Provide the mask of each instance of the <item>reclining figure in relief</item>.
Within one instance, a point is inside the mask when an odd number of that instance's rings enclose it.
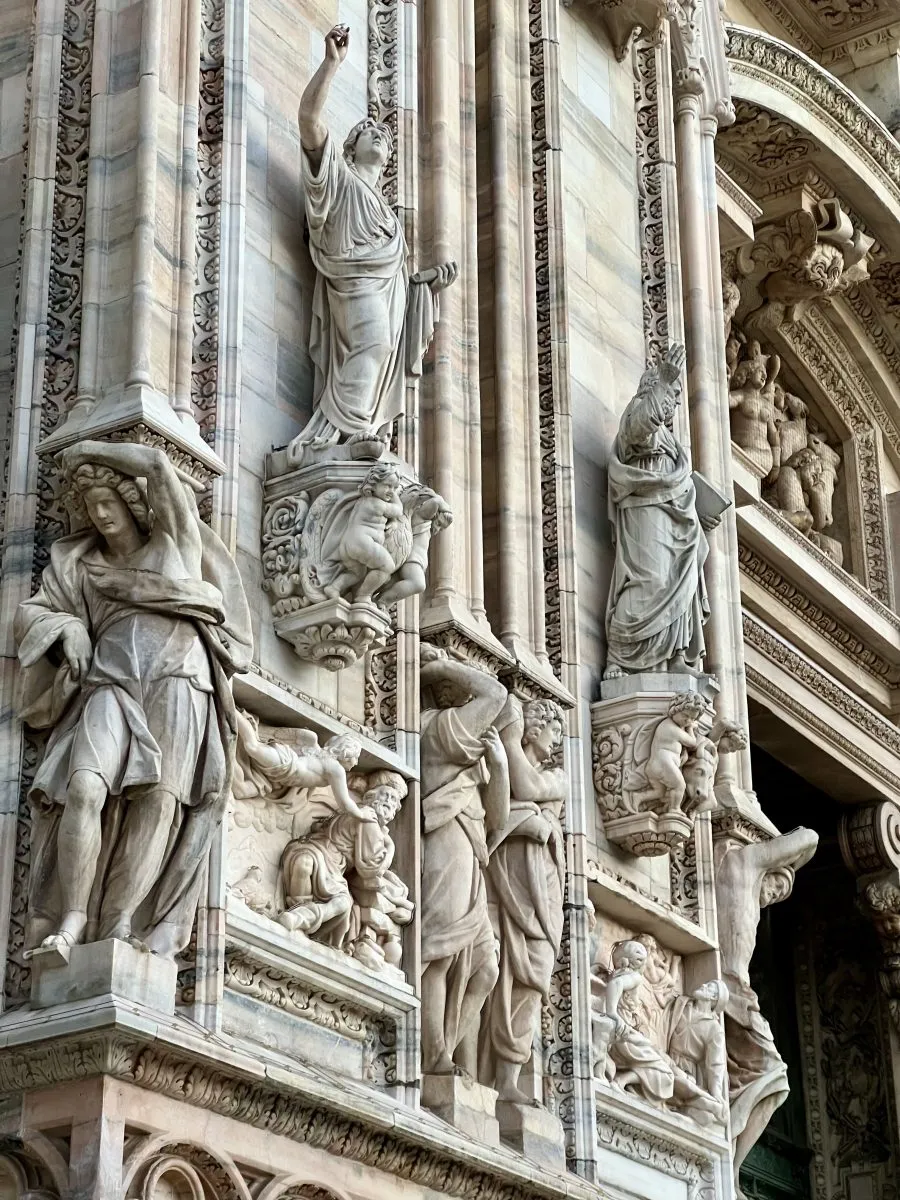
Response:
[[[400,221],[380,192],[380,178],[393,150],[393,137],[388,125],[368,118],[355,125],[339,150],[322,119],[333,78],[348,52],[351,37],[347,25],[335,25],[325,37],[325,58],[305,88],[299,107],[303,184],[311,256],[316,270],[309,352],[315,368],[314,413],[308,425],[290,446],[290,457],[299,462],[306,446],[319,450],[344,438],[386,438],[388,425],[405,410],[407,376],[421,374],[421,363],[439,317],[437,294],[457,280],[458,266],[451,260],[410,276],[407,265],[408,250]]]

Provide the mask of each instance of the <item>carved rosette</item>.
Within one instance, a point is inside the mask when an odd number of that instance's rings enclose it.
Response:
[[[450,509],[438,494],[419,483],[411,467],[388,452],[381,440],[369,439],[306,455],[303,466],[288,470],[285,455],[274,454],[270,459],[262,527],[263,588],[271,597],[275,633],[291,643],[298,657],[334,672],[353,665],[369,650],[383,647],[395,629],[391,613],[395,601],[424,591],[429,538],[451,521]]]

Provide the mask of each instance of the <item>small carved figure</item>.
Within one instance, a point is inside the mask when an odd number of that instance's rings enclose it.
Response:
[[[562,936],[565,853],[560,817],[567,790],[567,775],[554,761],[563,737],[562,710],[553,701],[539,700],[523,706],[516,696],[510,696],[504,713],[497,720],[508,763],[512,799],[507,822],[489,840],[490,859],[487,870],[488,897],[500,946],[500,977],[486,1005],[481,1032],[481,1083],[496,1087],[500,1100],[529,1104],[533,1100],[517,1086],[521,1070],[531,1056],[535,1032],[540,1025],[541,1001],[547,995]]]
[[[671,811],[681,808],[685,796],[686,786],[683,768],[689,754],[697,749],[699,742],[698,723],[706,711],[707,703],[697,692],[677,694],[670,703],[667,715],[658,721],[655,726],[647,726],[642,732],[644,741],[650,734],[649,754],[641,764],[641,734],[636,738],[634,752],[636,769],[631,773],[624,786],[637,793],[635,797],[641,808],[652,807]]]
[[[789,1091],[786,1067],[777,1049],[769,1025],[760,1013],[758,999],[750,984],[749,969],[762,908],[790,896],[796,871],[814,856],[819,836],[811,829],[799,828],[790,833],[754,844],[742,844],[735,839],[723,839],[717,843],[716,895],[723,976],[729,992],[724,1011],[728,1066],[735,1191],[740,1197],[739,1175],[741,1164],[766,1127],[775,1109],[784,1103]]]
[[[695,1084],[717,1102],[716,1118],[724,1123],[728,1110],[728,1087],[727,1058],[724,1029],[720,1016],[728,1002],[728,989],[721,980],[712,980],[702,985],[691,994],[674,997],[668,1008],[668,1054],[675,1067],[693,1080]]]
[[[26,946],[67,948],[77,942],[113,938],[138,942],[164,957],[174,957],[189,941],[210,840],[225,811],[230,788],[236,721],[228,676],[249,667],[252,648],[249,612],[238,570],[221,540],[200,519],[193,494],[161,450],[143,445],[84,441],[62,452],[61,465],[71,511],[87,527],[55,542],[37,594],[20,606],[14,623],[23,682],[25,722],[52,732],[29,794],[34,812]]]
[[[314,411],[311,421],[289,449],[296,460],[308,444],[316,449],[337,441],[340,436],[383,437],[390,423],[405,410],[406,374],[421,374],[421,362],[438,320],[437,294],[457,279],[457,264],[449,261],[410,277],[407,266],[408,251],[399,219],[380,193],[379,180],[393,149],[390,127],[372,119],[364,119],[351,130],[340,154],[322,119],[332,80],[348,52],[350,35],[347,25],[337,25],[325,36],[325,58],[305,88],[299,107],[303,184],[311,254],[316,270],[309,352],[315,366]]]
[[[423,1071],[427,1074],[465,1074],[476,1078],[479,1028],[482,1006],[498,980],[497,942],[490,918],[484,875],[488,860],[488,839],[505,826],[510,814],[510,782],[506,751],[494,724],[507,701],[508,691],[495,677],[471,665],[451,659],[446,652],[424,644],[419,682],[424,692],[421,728],[421,755],[423,839],[422,850],[422,1041]]]
[[[330,788],[338,808],[360,820],[371,819],[360,808],[348,789],[347,774],[357,763],[362,748],[359,739],[349,734],[337,735],[320,748],[315,732],[307,729],[296,729],[296,739],[303,749],[301,754],[285,743],[274,741],[260,742],[257,728],[247,714],[238,710],[237,719],[239,738],[238,765],[243,766],[242,759],[264,777],[269,789],[277,789],[280,793],[324,787]]]
[[[347,517],[335,554],[339,566],[330,583],[324,584],[325,595],[339,600],[348,588],[354,588],[353,600],[370,600],[377,589],[385,583],[411,550],[411,538],[401,536],[408,532],[408,523],[403,523],[404,509],[400,497],[402,483],[395,468],[379,464],[371,469],[359,489],[359,495]],[[389,545],[395,531],[401,535],[394,546]],[[322,569],[327,570],[329,563],[327,556]]]
[[[813,529],[817,532],[822,532],[833,524],[833,499],[841,463],[841,455],[829,445],[824,435],[817,431],[810,431],[808,437],[808,449],[815,455],[819,462],[818,470],[814,469],[811,463],[806,474],[801,473],[801,480],[808,497],[808,503],[813,517]]]
[[[709,734],[698,737],[697,745],[684,762],[682,770],[685,784],[685,794],[682,807],[687,814],[694,815],[713,810],[716,806],[714,787],[721,754],[735,753],[745,749],[747,744],[747,734],[734,722],[720,718],[714,722]]]
[[[759,341],[751,341],[747,356],[735,369],[729,394],[732,439],[748,456],[758,468],[763,479],[775,479],[781,462],[780,442],[775,417],[775,383],[781,364],[778,355],[763,355]]]
[[[669,427],[680,399],[680,380],[684,357],[683,347],[672,347],[664,360],[644,373],[637,394],[624,411],[609,468],[609,508],[616,548],[606,619],[608,657],[605,678],[614,678],[629,672],[664,670],[680,672],[701,670],[705,646],[702,627],[710,614],[702,568],[708,552],[707,540],[697,512],[696,491],[687,456]],[[709,522],[710,529],[721,517]]]

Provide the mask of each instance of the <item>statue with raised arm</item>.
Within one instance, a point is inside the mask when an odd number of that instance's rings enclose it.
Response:
[[[496,939],[490,918],[484,874],[488,861],[488,840],[509,820],[510,804],[509,771],[504,747],[494,724],[509,697],[506,689],[495,677],[464,662],[451,659],[446,652],[424,643],[420,679],[423,695],[421,730],[422,883],[421,888],[422,1023],[423,1072],[427,1075],[463,1074],[476,1077],[479,1025],[482,1008],[498,977]]]
[[[680,672],[701,670],[705,648],[703,626],[710,613],[702,568],[708,553],[707,539],[697,509],[697,494],[688,457],[670,428],[680,397],[680,380],[684,359],[684,347],[674,345],[660,363],[644,372],[637,393],[624,411],[609,466],[609,511],[616,553],[606,617],[608,657],[604,678],[616,678],[628,673],[656,671]],[[705,523],[710,529],[720,517]]]
[[[410,276],[407,264],[408,251],[400,221],[381,193],[379,180],[392,151],[392,134],[387,125],[369,118],[357,123],[339,148],[323,122],[323,113],[332,81],[349,48],[349,28],[338,24],[325,37],[325,57],[303,93],[298,111],[302,153],[302,175],[311,256],[317,273],[313,298],[310,349],[315,371],[313,417],[289,449],[291,457],[299,460],[306,445],[321,449],[343,437],[384,436],[387,426],[404,411],[407,375],[420,375],[422,358],[430,342],[438,317],[437,294],[455,281],[459,270],[454,262],[447,262]]]
[[[52,731],[29,794],[34,813],[26,946],[65,949],[77,943],[117,937],[171,958],[189,943],[207,849],[228,802],[234,754],[235,715],[228,676],[249,667],[252,649],[250,616],[239,573],[224,544],[199,518],[194,496],[161,450],[142,445],[84,441],[62,452],[61,467],[69,508],[83,529],[55,541],[38,593],[20,606],[14,623],[23,683],[23,719],[34,727]]]
[[[766,1127],[774,1111],[784,1103],[789,1091],[786,1066],[777,1049],[768,1023],[761,1014],[758,999],[750,984],[749,970],[762,908],[786,899],[792,891],[796,871],[811,859],[819,842],[816,832],[802,827],[786,834],[747,846],[725,838],[717,844],[716,897],[721,958],[728,997],[724,1009],[736,1197],[743,1197],[739,1184],[740,1166]]]
[[[508,820],[489,840],[490,859],[487,871],[488,896],[500,947],[500,977],[488,1001],[481,1030],[480,1081],[496,1088],[500,1100],[524,1105],[534,1101],[517,1086],[521,1070],[531,1056],[534,1036],[540,1025],[541,1000],[547,996],[562,936],[565,852],[561,818],[567,787],[567,775],[556,761],[563,734],[563,717],[559,706],[551,700],[536,700],[523,707],[516,696],[510,696],[505,713],[497,722],[509,765],[511,801]]]

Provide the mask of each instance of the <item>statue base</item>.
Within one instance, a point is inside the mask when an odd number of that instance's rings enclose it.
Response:
[[[76,945],[67,950],[37,948],[31,958],[32,975],[31,1006],[38,1009],[95,998],[110,996],[133,1002],[169,1016],[174,1015],[177,967],[175,962],[138,949],[119,939],[107,939],[83,945]]]
[[[327,600],[275,616],[273,622],[275,632],[282,638],[291,643],[299,657],[331,671],[342,670],[357,661],[369,648],[383,644],[392,630],[392,624],[387,614],[374,603],[367,601],[350,602],[344,599]]]
[[[566,1166],[563,1128],[560,1120],[542,1107],[498,1100],[496,1106],[501,1140],[524,1155],[528,1160],[548,1169],[563,1172]]]
[[[652,811],[642,812],[619,818],[611,818],[606,821],[604,827],[608,838],[636,857],[657,857],[671,852],[683,844],[692,834],[694,822],[692,818],[679,810],[659,813]]]
[[[719,690],[715,676],[707,674],[694,674],[687,672],[650,671],[625,674],[615,678],[603,679],[601,683],[601,701],[612,700],[643,693],[663,693],[670,697],[674,694],[689,692],[700,694],[711,702]]]
[[[484,1086],[467,1077],[449,1074],[424,1074],[422,1078],[421,1098],[422,1104],[437,1116],[460,1131],[485,1144],[496,1146],[500,1144],[500,1127],[496,1116],[497,1094],[493,1089]]]

